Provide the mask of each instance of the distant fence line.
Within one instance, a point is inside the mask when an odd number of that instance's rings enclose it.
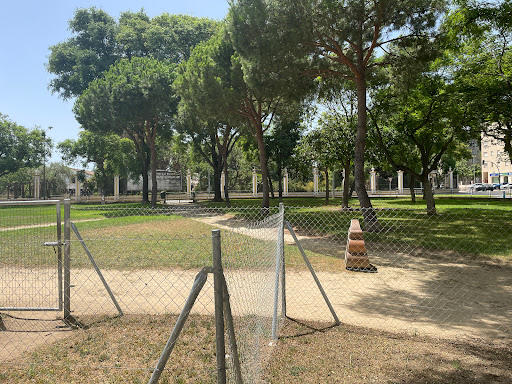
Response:
[[[161,191],[158,195],[159,201],[163,203],[178,203],[182,202],[186,203],[212,200],[215,193],[206,191],[195,191],[190,195],[185,192],[165,192],[165,196]],[[117,198],[114,196],[109,196],[91,195],[81,196],[79,202],[84,203],[112,203],[116,202],[125,203],[138,203],[142,202],[142,194],[120,194]],[[374,198],[391,197],[399,197],[406,198],[410,196],[410,190],[408,189],[401,192],[394,190],[386,190],[368,191],[370,197]],[[435,195],[467,197],[471,197],[474,192],[466,188],[458,189],[434,189]],[[304,191],[290,192],[284,197],[289,198],[305,198],[310,197],[325,198],[325,190],[320,190],[316,193],[311,191]],[[233,199],[239,199],[262,198],[263,194],[259,192],[255,194],[249,191],[229,191],[229,197]],[[486,191],[479,194],[480,196],[484,195],[490,198],[512,198],[512,189],[495,192]],[[32,197],[26,198],[15,198],[0,194],[0,201],[12,201],[37,200]],[[329,198],[341,198],[343,193],[343,189],[329,190]],[[69,197],[73,202],[77,202],[74,196],[65,195],[53,196],[52,194],[51,199],[62,200]],[[416,196],[422,196],[423,192],[422,188],[414,188],[414,192]],[[351,196],[356,199],[357,195],[354,191]],[[220,196],[225,199],[225,193]],[[275,190],[275,197],[279,193]]]
[[[367,188],[368,192],[374,195],[383,193],[400,195],[405,194],[410,194],[409,187],[410,180],[404,176],[404,171],[399,171],[392,177],[381,177],[372,167]],[[175,181],[177,175],[160,170],[158,189],[179,196],[185,193],[187,200],[201,194],[200,199],[205,199],[204,194],[211,195],[213,191],[202,191],[194,190],[195,181],[193,173],[188,169],[185,183]],[[32,181],[21,188],[13,188],[10,184],[6,192],[6,196],[0,196],[0,198],[15,199],[22,197],[31,198],[38,200],[42,198],[44,193],[43,181],[40,173],[36,172]],[[282,186],[283,196],[303,197],[318,196],[326,193],[320,189],[320,173],[317,167],[313,167],[312,191],[294,191],[289,189],[289,175],[287,169],[283,169]],[[458,191],[460,185],[458,176],[451,169],[445,175],[432,172],[429,178],[434,188],[443,192],[440,193],[452,193]],[[243,191],[229,190],[229,194],[233,197],[258,197],[262,196],[261,185],[257,171],[253,167],[252,176],[252,189]],[[82,192],[82,183],[76,178],[74,183],[68,185],[69,196],[75,201],[97,201],[98,197],[91,196]],[[141,198],[131,194],[121,194],[120,177],[116,174],[114,181],[113,201],[137,201]],[[221,177],[220,190],[222,197],[225,197],[225,175],[223,171]],[[336,190],[334,176],[331,180],[333,185],[330,189],[333,198],[337,193],[342,194],[341,189]],[[416,193],[422,193],[422,184],[417,181],[414,187]],[[167,183],[165,177],[172,177],[173,183]],[[141,192],[133,189],[134,183],[131,183],[132,189],[128,189],[129,192]],[[344,173],[340,179],[344,180]]]

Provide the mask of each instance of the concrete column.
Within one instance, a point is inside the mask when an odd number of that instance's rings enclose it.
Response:
[[[119,200],[120,190],[120,176],[118,175],[117,174],[114,178],[114,200],[117,201]]]
[[[370,185],[370,189],[372,193],[376,193],[377,191],[377,181],[376,172],[374,168],[372,167],[370,174],[371,174]]]
[[[34,199],[38,200],[39,199],[41,198],[41,175],[39,170],[36,170],[36,171],[34,175]]]
[[[434,183],[435,176],[436,178],[437,173],[436,171],[432,171],[429,175],[429,182],[431,183],[433,191],[434,189],[435,191],[436,185],[435,181]]]
[[[404,189],[404,182],[403,184],[404,178],[404,172],[400,170],[397,171],[398,175],[398,193],[401,194],[403,193]]]
[[[191,177],[192,175],[190,169],[188,169],[187,172],[186,180],[187,190],[187,198],[191,198],[192,196],[192,190]]]
[[[454,187],[454,182],[453,173],[454,173],[451,167],[450,166],[448,173],[449,182],[448,180],[449,188],[449,189],[453,189]]]
[[[80,182],[76,174],[75,179],[75,201],[78,202],[81,200],[81,187]]]
[[[313,176],[314,192],[314,196],[317,196],[318,194],[318,171],[317,167],[314,167],[313,170]]]
[[[253,191],[253,197],[256,197],[257,195],[257,175],[255,167],[253,167],[252,177]]]
[[[288,196],[288,175],[287,168],[285,168],[283,174],[283,196]]]
[[[220,189],[222,198],[223,197],[225,197],[225,173],[223,170],[221,173],[221,184]]]

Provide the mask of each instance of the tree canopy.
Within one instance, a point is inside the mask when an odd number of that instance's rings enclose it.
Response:
[[[248,3],[247,9],[265,9],[269,25],[276,27],[278,32],[273,35],[275,40],[283,44],[283,51],[288,52],[298,60],[309,60],[308,65],[303,68],[303,74],[312,76],[335,77],[352,81],[355,85],[358,103],[358,121],[355,143],[355,188],[362,208],[371,208],[371,203],[365,188],[364,161],[367,126],[367,92],[368,82],[375,70],[383,66],[401,62],[390,56],[385,62],[378,57],[391,52],[390,46],[398,44],[405,47],[431,44],[430,33],[435,30],[438,19],[445,8],[445,0],[402,1],[380,0],[370,2],[358,0],[335,1],[327,0],[316,1],[312,0],[243,0],[235,3]],[[375,215],[369,214],[364,217],[369,226],[376,220]]]
[[[92,163],[95,165],[95,178],[100,193],[104,193],[111,179],[116,175],[127,177],[130,172],[128,165],[134,163],[133,155],[134,151],[133,144],[131,140],[127,138],[122,138],[118,135],[113,133],[109,134],[94,133],[90,131],[85,130],[80,132],[77,140],[68,139],[58,144],[57,147],[62,154],[63,160],[69,164],[78,163],[85,168]]]
[[[44,130],[38,128],[30,130],[13,122],[5,115],[0,114],[0,177],[12,173],[14,173],[23,168],[37,167],[42,163],[48,149],[52,144],[51,139],[46,137]]]
[[[267,160],[267,151],[264,139],[265,132],[271,127],[274,117],[279,115],[282,109],[288,105],[302,101],[309,92],[311,88],[308,81],[300,75],[301,59],[292,55],[289,50],[284,49],[284,43],[279,25],[273,22],[272,14],[275,10],[268,6],[267,2],[260,0],[240,0],[230,2],[230,7],[227,26],[231,43],[235,52],[233,59],[233,68],[237,68],[235,72],[243,74],[239,78],[244,81],[237,81],[240,100],[232,111],[247,120],[247,126],[256,140],[258,146],[260,167],[262,175],[263,195],[262,205],[264,209],[269,207],[269,190]]]
[[[49,82],[49,88],[63,98],[68,99],[80,96],[94,79],[98,78],[117,61],[123,58],[140,57],[151,57],[178,63],[188,59],[192,47],[209,38],[216,31],[218,22],[207,18],[196,18],[191,16],[162,14],[151,19],[143,10],[136,12],[127,11],[122,13],[118,21],[102,10],[92,7],[87,9],[83,8],[76,10],[74,16],[69,22],[69,28],[73,36],[63,42],[51,46],[47,66],[48,71],[56,76]]]
[[[177,100],[172,85],[175,78],[175,64],[151,58],[141,58],[135,57],[130,60],[124,59],[115,64],[106,72],[102,78],[94,80],[77,101],[74,109],[77,120],[81,123],[83,128],[98,133],[108,133],[127,134],[137,145],[142,146],[143,142],[148,144],[151,156],[152,193],[151,204],[156,207],[157,191],[156,171],[157,163],[157,138],[163,133],[163,128],[169,127],[170,121],[169,116],[176,114]]]
[[[461,1],[448,18],[446,28],[459,33],[456,37],[460,49],[453,54],[454,80],[464,88],[465,97],[468,103],[474,101],[474,108],[479,111],[483,132],[502,143],[510,161],[512,161],[512,20],[512,2],[506,0],[491,4],[472,1]]]

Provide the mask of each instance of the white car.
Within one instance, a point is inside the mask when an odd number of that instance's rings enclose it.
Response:
[[[481,190],[485,190],[485,188],[483,184],[481,183],[476,183],[474,184],[473,184],[468,187],[470,190],[474,190],[476,191]]]
[[[508,183],[502,183],[500,187],[502,189],[512,189],[512,184],[507,182]]]

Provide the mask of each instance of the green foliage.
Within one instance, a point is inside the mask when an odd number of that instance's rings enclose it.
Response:
[[[0,177],[12,173],[14,173],[23,168],[34,167],[42,164],[46,152],[52,145],[51,139],[46,137],[44,130],[38,128],[30,130],[13,122],[5,115],[0,114]]]
[[[166,13],[151,19],[142,10],[136,13],[129,11],[122,13],[118,22],[103,10],[92,7],[87,9],[77,9],[69,24],[73,37],[50,47],[50,53],[47,66],[48,71],[56,76],[49,83],[50,89],[66,99],[80,96],[94,79],[100,78],[108,68],[122,58],[143,57],[151,57],[178,63],[187,59],[193,46],[208,39],[216,30],[218,22],[205,18],[197,18],[185,15],[170,15]]]
[[[366,103],[368,82],[374,72],[380,67],[402,62],[397,57],[391,57],[386,62],[376,57],[390,51],[392,44],[398,44],[403,48],[431,45],[430,35],[435,29],[440,13],[444,11],[445,0],[398,1],[382,0],[369,2],[356,0],[340,1],[324,0],[320,1],[306,0],[243,0],[235,3],[251,3],[255,10],[264,9],[270,17],[267,24],[275,29],[273,36],[281,45],[282,50],[295,59],[292,61],[305,63],[301,73],[314,77],[330,77],[352,81],[357,88],[358,111],[358,124],[354,158],[355,168],[356,189],[361,206],[367,207],[371,206],[364,184],[364,164],[367,123],[367,107]],[[244,14],[237,19],[244,20]],[[247,33],[249,39],[254,37]],[[337,86],[336,80],[332,85]]]
[[[472,103],[464,102],[464,95],[461,91],[459,85],[444,78],[441,71],[433,65],[424,72],[416,76],[414,81],[409,80],[405,86],[398,74],[390,72],[390,76],[397,78],[398,85],[394,86],[394,81],[390,80],[387,87],[382,89],[376,94],[374,106],[371,113],[373,126],[381,151],[391,166],[396,170],[401,170],[423,182],[424,193],[429,213],[435,213],[435,205],[431,188],[430,190],[429,174],[439,168],[442,158],[447,156],[455,159],[469,156],[462,144],[472,138],[478,138],[479,131],[471,128],[475,116]]]
[[[77,140],[68,139],[58,144],[57,148],[61,151],[63,160],[69,164],[79,164],[84,167],[88,166],[91,162],[95,164],[95,179],[100,189],[103,190],[110,184],[109,181],[116,175],[123,177],[132,176],[136,176],[138,170],[135,165],[134,146],[132,141],[127,138],[122,138],[115,134],[108,134],[104,135],[95,133],[90,131],[81,131]]]
[[[73,19],[69,20],[69,28],[74,36],[65,41],[50,47],[50,53],[47,66],[48,71],[56,76],[50,82],[49,86],[52,91],[60,94],[65,100],[78,96],[87,88],[88,84],[109,68],[120,56],[117,48],[116,37],[118,28],[114,19],[102,10],[93,7],[88,9],[76,9]]]
[[[466,2],[460,2],[459,7],[455,8],[448,19],[446,29],[451,28],[459,33],[454,40],[458,42],[460,49],[451,59],[454,70],[454,80],[460,83],[465,93],[465,102],[472,102],[480,118],[477,123],[486,134],[501,142],[510,160],[512,160],[512,107],[510,101],[512,97],[512,55],[511,51],[512,35],[512,26],[510,19],[511,2],[507,0],[489,4],[470,1]]]
[[[236,53],[236,63],[243,75],[243,82],[238,89],[244,92],[240,94],[240,108],[235,112],[249,121],[248,127],[258,143],[260,168],[262,173],[263,195],[262,207],[268,207],[269,203],[268,196],[269,191],[266,148],[263,136],[271,125],[273,119],[281,113],[282,108],[294,103],[301,103],[309,93],[311,84],[300,72],[302,61],[295,56],[291,51],[285,48],[285,36],[281,34],[282,29],[279,23],[275,23],[274,15],[275,11],[266,1],[258,0],[231,1],[227,26],[231,42]]]
[[[110,68],[101,79],[94,80],[76,102],[74,110],[77,119],[85,129],[98,132],[107,132],[111,129],[116,132],[121,133],[126,129],[137,129],[144,126],[147,121],[153,122],[164,121],[166,116],[175,110],[177,102],[172,87],[175,76],[174,70],[175,66],[168,62],[163,62],[155,59],[134,57],[130,60],[121,60]]]
[[[240,70],[233,66],[235,54],[225,30],[221,30],[207,42],[196,46],[187,62],[181,65],[179,69],[180,73],[175,83],[177,91],[181,98],[180,107],[180,125],[179,130],[183,133],[192,141],[194,150],[201,155],[206,162],[210,164],[214,172],[214,183],[215,199],[220,201],[220,177],[223,169],[227,173],[227,159],[240,135],[241,118],[232,112],[240,108],[241,94],[236,83],[242,83]],[[237,72],[239,79],[235,80]]]
[[[68,167],[61,163],[51,162],[46,168],[44,172],[45,173],[46,185],[45,189],[48,196],[55,195],[62,195],[67,193],[67,187],[68,183],[72,181],[74,177],[72,172]],[[43,175],[43,170],[40,168],[39,170],[41,175]]]
[[[98,133],[115,133],[120,134],[127,133],[135,143],[142,147],[141,143],[145,143],[149,146],[151,157],[152,189],[152,204],[156,205],[157,189],[156,175],[157,159],[157,139],[170,128],[170,118],[175,115],[177,107],[177,99],[172,84],[175,78],[175,64],[151,58],[144,58],[134,57],[130,60],[125,59],[116,63],[105,73],[103,78],[94,80],[89,87],[80,97],[75,104],[74,110],[77,119],[85,129]]]

